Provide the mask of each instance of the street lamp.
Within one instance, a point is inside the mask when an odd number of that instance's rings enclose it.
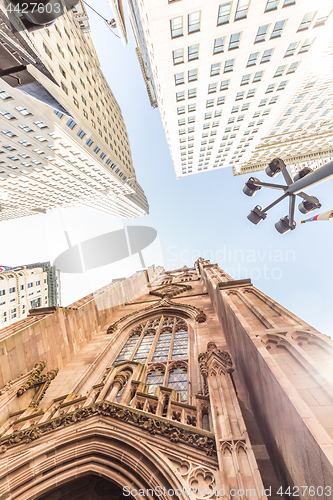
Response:
[[[264,209],[258,205],[251,211],[247,218],[256,225],[267,217],[267,211],[284,199],[289,197],[289,214],[278,221],[275,225],[276,230],[281,234],[285,233],[296,228],[296,223],[294,219],[296,196],[299,196],[302,200],[297,207],[302,214],[306,214],[321,207],[319,200],[315,197],[307,195],[303,190],[325,181],[333,178],[333,161],[313,171],[308,167],[306,167],[299,171],[292,180],[283,159],[275,158],[270,162],[265,171],[269,177],[274,177],[282,172],[286,185],[261,182],[258,178],[252,177],[246,182],[242,192],[248,196],[254,196],[262,187],[266,187],[283,191],[282,195]]]

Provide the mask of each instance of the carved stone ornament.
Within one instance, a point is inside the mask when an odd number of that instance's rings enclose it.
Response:
[[[198,357],[199,367],[200,365],[200,371],[203,377],[204,381],[204,388],[203,395],[209,395],[208,382],[208,371],[211,359],[217,357],[223,373],[233,373],[232,362],[230,355],[227,351],[220,351],[214,342],[209,342],[207,345],[207,352],[200,353]]]
[[[112,383],[112,387],[117,383],[119,386],[119,390],[121,390],[126,383],[130,376],[130,373],[127,371],[121,371],[116,374]]]
[[[156,304],[151,305],[143,309],[135,311],[121,318],[116,322],[109,326],[107,330],[107,334],[111,334],[115,332],[122,322],[131,317],[136,315],[141,314],[147,311],[154,311],[154,312],[160,308],[167,307],[178,309],[184,308],[191,311],[195,312],[195,318],[196,322],[201,323],[206,322],[206,314],[200,309],[194,306],[185,304],[181,304],[173,302],[166,296]]]
[[[192,286],[188,285],[184,285],[180,284],[174,285],[170,285],[164,286],[148,292],[152,295],[158,296],[162,298],[167,297],[171,298],[175,296],[184,292],[192,289]]]
[[[26,444],[53,431],[58,428],[65,427],[95,416],[101,416],[116,419],[136,426],[148,432],[153,435],[161,435],[167,438],[172,442],[177,443],[181,443],[204,450],[209,457],[215,452],[216,448],[214,435],[206,431],[192,430],[185,426],[176,422],[170,422],[165,419],[151,414],[148,417],[146,413],[136,409],[125,407],[119,404],[104,401],[98,402],[90,406],[82,407],[72,412],[58,416],[52,419],[22,430],[13,433],[0,439],[0,454],[6,452],[7,449],[21,444]]]
[[[19,388],[17,392],[17,396],[19,397],[31,388],[37,387],[43,385],[44,385],[43,389],[38,393],[37,398],[33,399],[31,406],[37,407],[42,398],[44,397],[45,393],[51,382],[56,376],[59,370],[58,368],[51,370],[43,375],[41,373],[46,366],[47,362],[45,361],[41,361],[36,364],[32,373],[26,383]]]

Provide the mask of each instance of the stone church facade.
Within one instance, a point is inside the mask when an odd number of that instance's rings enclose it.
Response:
[[[254,287],[250,280],[234,280],[214,264],[199,258],[192,269],[184,268],[169,272],[153,267],[135,274],[131,278],[113,283],[67,307],[53,307],[33,310],[27,318],[0,331],[0,500],[90,500],[131,498],[230,499],[241,500],[298,497],[306,499],[330,498],[333,490],[333,428],[332,341],[317,331]]]

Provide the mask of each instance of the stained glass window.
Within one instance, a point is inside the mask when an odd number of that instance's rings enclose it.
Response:
[[[138,362],[140,362],[145,363],[149,354],[154,338],[155,334],[155,332],[148,332],[146,334],[141,342],[139,347],[133,359]]]
[[[174,342],[173,345],[172,358],[173,360],[178,359],[186,359],[187,357],[187,350],[188,338],[186,329],[182,328],[175,332]]]
[[[124,346],[116,359],[114,364],[118,363],[122,361],[129,360],[134,349],[137,343],[140,336],[139,334],[135,334],[129,338]]]
[[[167,331],[162,332],[159,337],[156,347],[152,361],[154,362],[159,361],[167,361],[168,357],[169,351],[172,335],[172,331],[167,330]]]
[[[178,367],[170,371],[169,376],[168,387],[175,389],[175,390],[181,394],[181,401],[184,403],[188,402],[187,401],[187,373],[186,369],[182,367]]]
[[[164,376],[164,372],[158,369],[156,369],[148,374],[146,380],[146,385],[148,385],[148,393],[150,394],[154,394],[156,386],[162,386],[163,384]]]

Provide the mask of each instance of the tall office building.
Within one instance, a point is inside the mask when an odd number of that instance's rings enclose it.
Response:
[[[57,267],[51,265],[50,262],[38,262],[40,263],[35,263],[23,266],[25,269],[42,268],[44,273],[46,272],[47,276],[48,294],[48,306],[61,306],[61,290],[60,271],[55,268]]]
[[[239,172],[234,171],[235,175],[262,170],[273,158],[281,157],[288,165],[293,174],[305,167],[315,169],[333,160],[333,113],[332,105],[333,41],[321,47],[321,56],[308,73],[303,81],[290,97],[289,102],[278,112],[274,123],[256,147],[248,161],[242,164]]]
[[[35,264],[27,266],[18,267],[0,272],[0,328],[4,328],[18,321],[27,317],[30,309],[34,309],[42,307],[48,307],[52,305],[60,305],[54,302],[54,294],[50,295],[54,287],[60,286],[60,282],[59,275],[52,276],[52,272],[46,269],[46,262],[41,265]]]
[[[242,173],[242,165],[256,161],[252,154],[261,141],[279,122],[277,118],[300,86],[310,81],[308,77],[312,64],[322,56],[323,49],[332,39],[332,4],[330,0],[322,0],[316,5],[310,0],[236,0],[232,1],[198,0],[194,2],[186,0],[128,0],[131,21],[136,39],[138,55],[152,105],[158,105],[163,125],[177,177],[210,169],[231,166],[235,175]],[[110,2],[113,11],[117,11],[117,2]]]
[[[122,281],[113,283],[67,307],[61,308],[43,308],[31,312],[28,318],[4,329],[0,336],[0,498],[20,500],[89,500],[134,498],[194,500],[276,500],[297,495],[304,500],[331,498],[333,485],[333,430],[332,341],[254,287],[250,279],[234,280],[216,265],[199,258],[192,268],[183,268],[165,273],[162,268],[150,268]]]
[[[117,217],[129,218],[142,216],[148,213],[148,203],[143,191],[136,178],[131,156],[129,141],[121,111],[103,75],[89,32],[89,23],[87,14],[81,1],[72,11],[68,10],[51,27],[30,33],[21,33],[27,38],[42,62],[59,85],[32,66],[28,69],[53,97],[55,102],[61,103],[62,111],[56,110],[42,102],[22,93],[1,79],[0,94],[3,104],[0,114],[0,220],[40,213],[58,206],[65,207],[84,205]]]

